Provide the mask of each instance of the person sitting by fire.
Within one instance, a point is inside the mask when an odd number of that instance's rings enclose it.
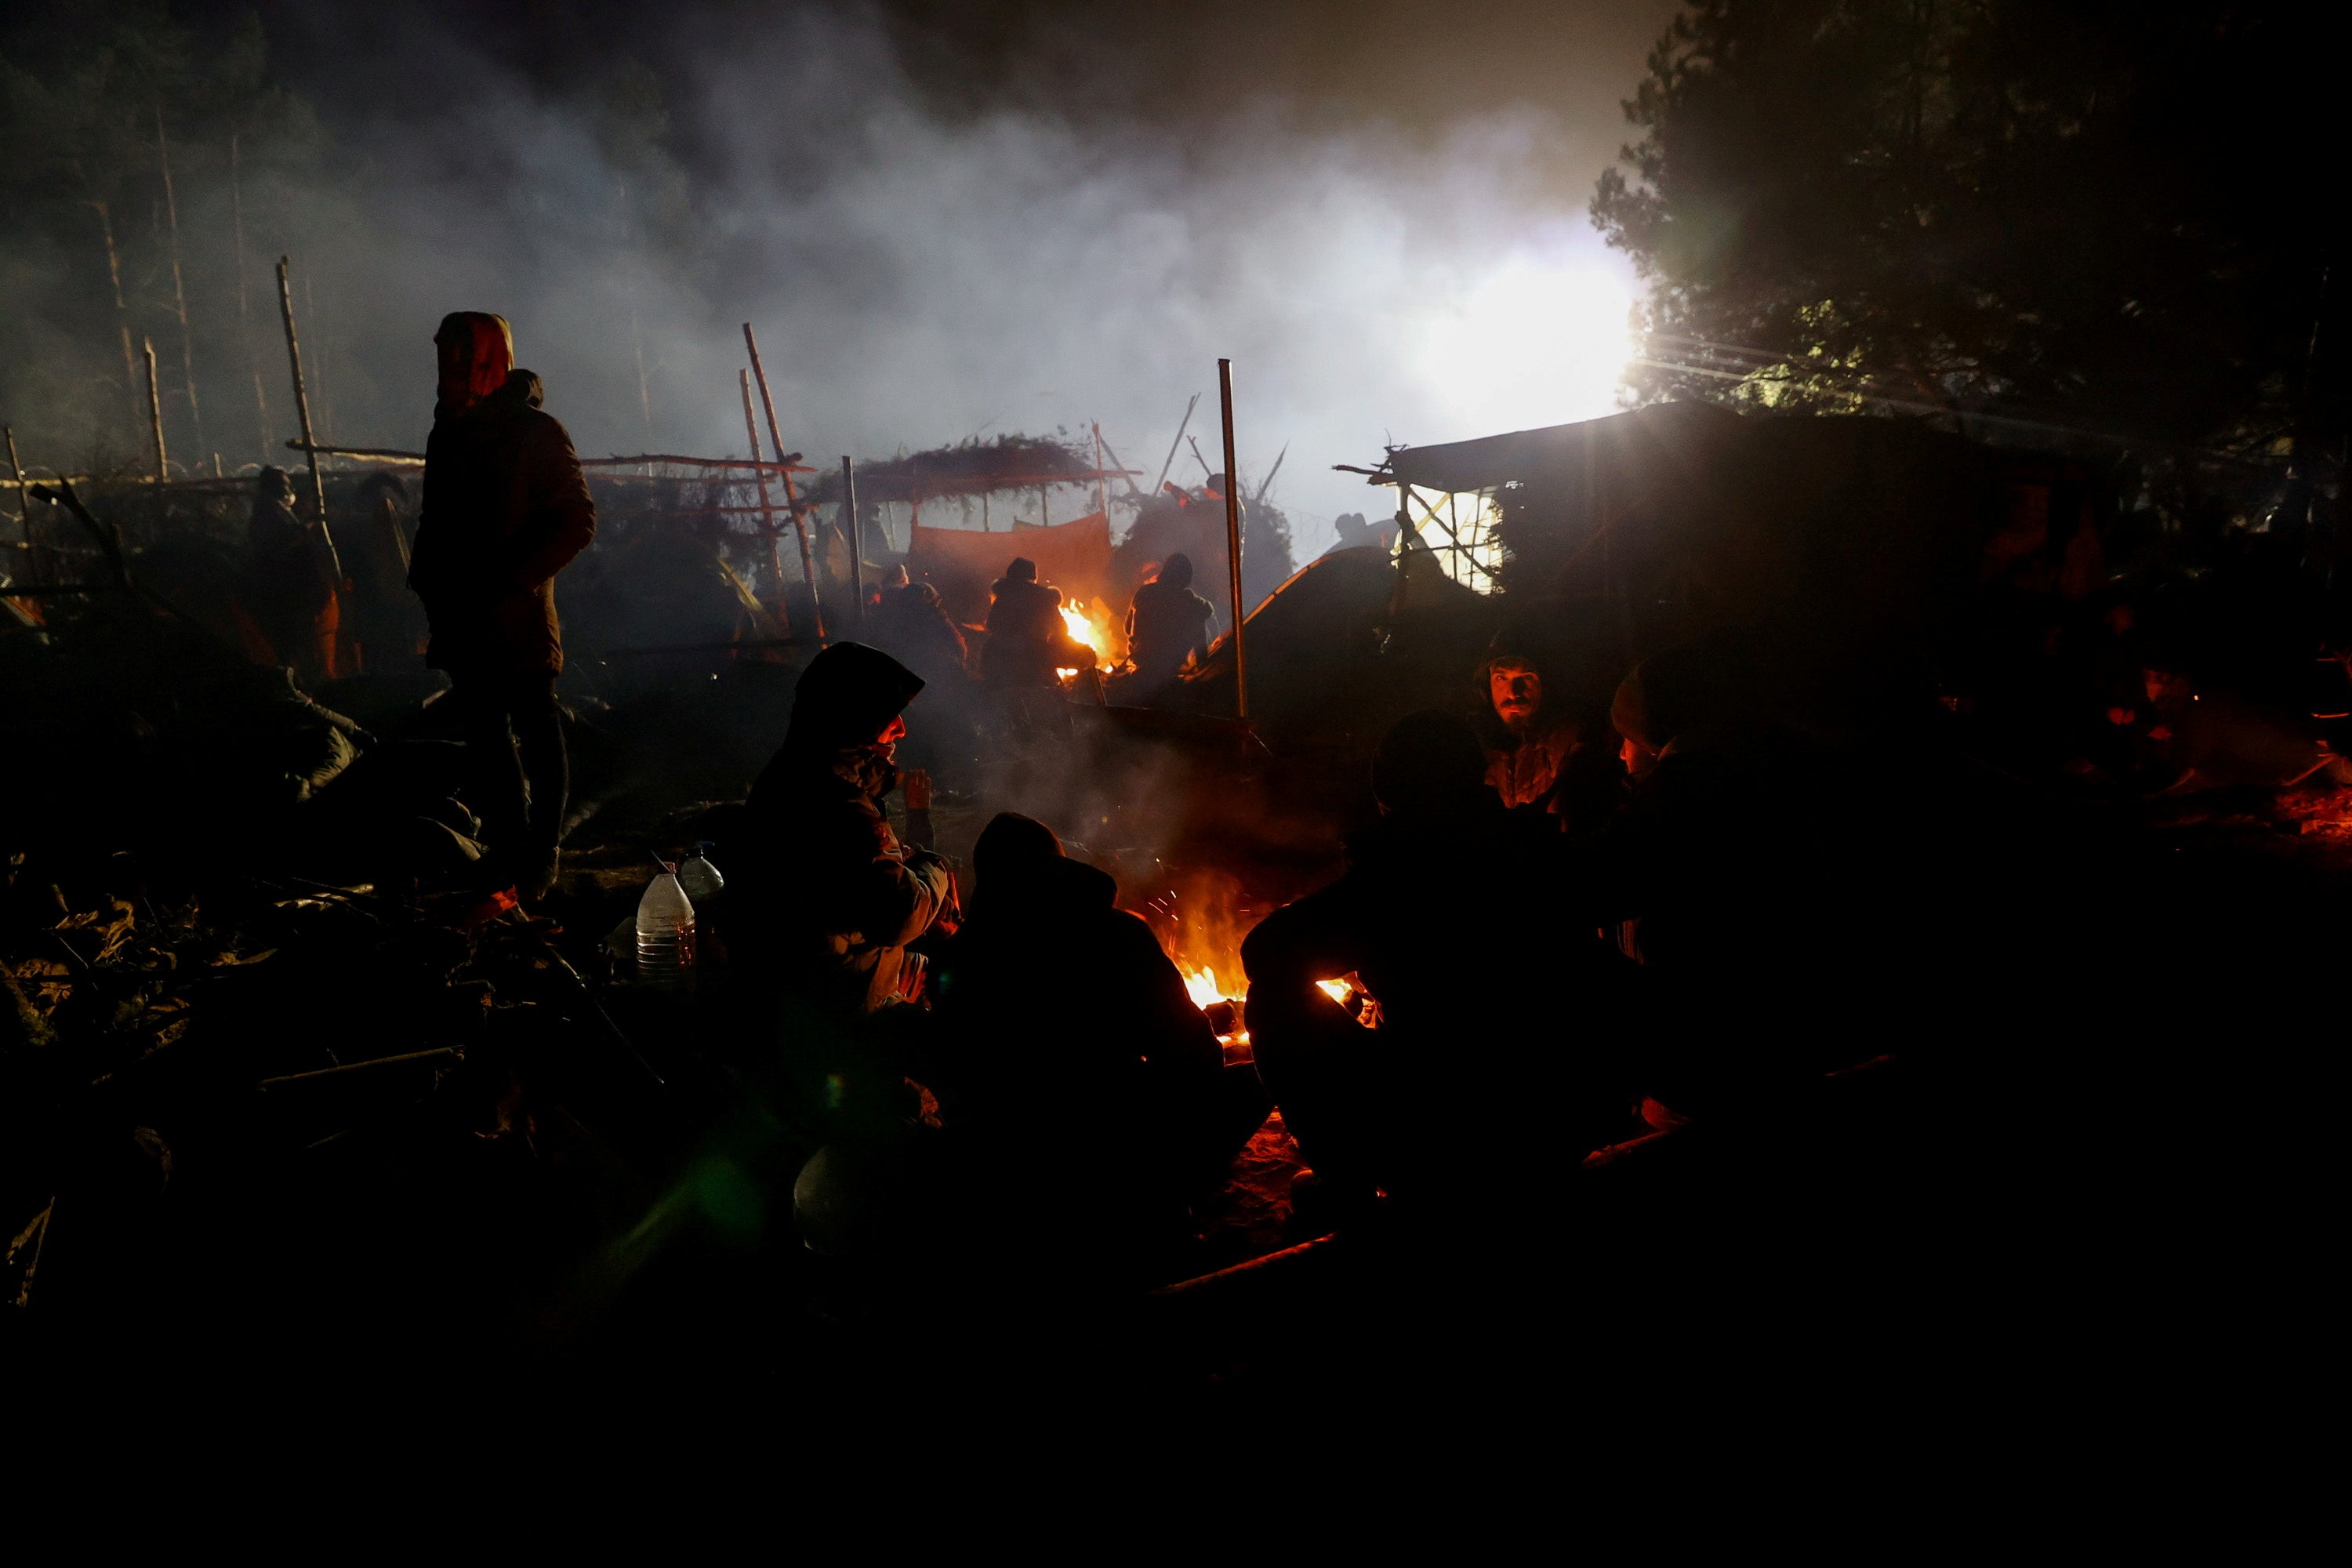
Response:
[[[992,588],[992,602],[986,621],[987,640],[982,656],[983,679],[1005,705],[1008,718],[1018,726],[1036,722],[1045,709],[1059,705],[1061,668],[1092,669],[1097,661],[1092,648],[1070,636],[1061,615],[1062,595],[1056,587],[1040,582],[1034,561],[1015,556]]]
[[[1895,906],[1862,891],[1856,878],[1866,860],[1886,860],[1853,840],[1861,808],[1839,789],[1822,748],[1773,716],[1763,649],[1731,633],[1654,654],[1623,680],[1612,710],[1633,784],[1625,806],[1598,839],[1593,862],[1601,914],[1614,925],[1622,950],[1640,963],[1656,1011],[1676,1026],[1655,1034],[1643,1092],[1684,1116],[1701,1118],[1765,1101],[1881,1049],[1883,1016],[1871,1017],[1869,977],[1889,968],[1868,952],[1918,920],[1871,920],[1866,912]],[[1804,1028],[1757,1028],[1757,1019],[1804,1019]]]
[[[1172,684],[1188,660],[1205,658],[1213,633],[1215,611],[1210,601],[1191,589],[1195,569],[1189,555],[1180,551],[1169,554],[1154,579],[1136,589],[1127,626],[1134,670],[1131,689],[1135,700],[1148,701]]]
[[[903,846],[891,829],[883,804],[898,781],[896,747],[908,731],[903,712],[925,682],[889,654],[863,644],[840,641],[821,651],[799,678],[786,739],[755,781],[745,805],[739,870],[730,873],[730,944],[739,967],[843,1020],[872,1016],[916,990],[907,948],[953,910],[953,886],[946,863],[929,852]]]
[[[1302,1190],[1344,1213],[1381,1188],[1409,1207],[1439,1201],[1454,1188],[1465,1156],[1431,1137],[1433,1117],[1451,1105],[1483,1123],[1481,1180],[1496,1166],[1533,1185],[1631,1131],[1633,1097],[1617,1017],[1631,968],[1601,941],[1580,899],[1568,896],[1569,850],[1558,837],[1506,810],[1488,784],[1486,754],[1467,725],[1453,715],[1425,710],[1400,721],[1381,742],[1371,773],[1381,821],[1349,839],[1349,868],[1337,882],[1266,917],[1244,942],[1241,957],[1250,984],[1245,1013],[1259,1070],[1317,1178]],[[1369,1028],[1321,986],[1350,977],[1377,1002],[1378,1027]]]
[[[1181,976],[1141,918],[1115,907],[1117,887],[1110,875],[1067,856],[1046,825],[1012,813],[997,815],[979,837],[971,859],[977,880],[969,920],[941,951],[934,1014],[948,1067],[945,1119],[982,1168],[1005,1171],[1034,1160],[1039,1151],[1092,1139],[1095,1179],[1079,1196],[1093,1220],[1116,1232],[1181,1221],[1186,1200],[1213,1187],[1270,1107],[1248,1067],[1228,1068],[1211,1023],[1190,999]]]
[[[1479,671],[1479,705],[1475,726],[1486,751],[1488,780],[1507,807],[1542,816],[1575,842],[1589,842],[1617,807],[1622,796],[1624,773],[1616,736],[1598,701],[1576,690],[1568,658],[1556,649],[1540,649],[1523,627],[1513,626],[1497,634]]]

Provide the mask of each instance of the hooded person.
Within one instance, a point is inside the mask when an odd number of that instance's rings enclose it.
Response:
[[[529,895],[543,894],[554,879],[569,777],[554,685],[563,665],[553,578],[593,540],[596,512],[564,426],[541,410],[542,389],[534,373],[514,368],[511,332],[502,317],[458,311],[444,319],[436,336],[440,384],[408,581],[423,603],[432,629],[425,662],[447,672],[480,792],[494,886],[512,879]]]
[[[786,740],[756,780],[746,805],[740,871],[730,872],[729,939],[739,970],[793,995],[836,1021],[866,1017],[884,1010],[915,988],[906,948],[953,909],[953,886],[944,860],[898,841],[883,808],[896,780],[895,744],[907,732],[902,711],[925,683],[890,655],[862,644],[842,641],[822,650],[798,679]]]
[[[1117,887],[1110,875],[1066,856],[1057,837],[1042,822],[1010,813],[998,815],[979,837],[971,860],[977,879],[968,921],[941,951],[935,1015],[950,1069],[950,1126],[962,1127],[986,1160],[1003,1166],[1034,1159],[1042,1150],[1092,1143],[1100,1180],[1089,1194],[1107,1217],[1173,1213],[1184,1198],[1214,1183],[1266,1113],[1268,1103],[1249,1069],[1227,1069],[1212,1024],[1189,997],[1181,976],[1142,919],[1115,906]],[[1040,1004],[1047,998],[1055,1026],[1038,1027]]]
[[[1154,581],[1139,587],[1133,598],[1128,626],[1137,689],[1147,697],[1173,682],[1189,658],[1206,658],[1214,614],[1211,602],[1191,589],[1195,569],[1189,555],[1180,551],[1168,555]]]
[[[1096,661],[1092,649],[1070,637],[1060,613],[1063,599],[1059,589],[1038,581],[1034,561],[1015,556],[1008,564],[1004,575],[992,585],[992,602],[986,621],[988,638],[982,656],[982,676],[993,686],[1014,689],[1057,687],[1057,668],[1091,668]]]
[[[1349,868],[1331,885],[1268,916],[1245,938],[1241,953],[1250,984],[1245,1014],[1261,1074],[1325,1191],[1345,1200],[1381,1188],[1412,1205],[1461,1192],[1465,1174],[1501,1171],[1541,1181],[1631,1129],[1616,1024],[1626,967],[1601,942],[1573,885],[1568,848],[1556,835],[1505,809],[1486,783],[1486,757],[1475,733],[1456,716],[1430,710],[1402,719],[1381,742],[1371,773],[1381,821],[1348,839]],[[1319,985],[1349,977],[1377,1003],[1379,1027],[1369,1030]],[[1444,1130],[1464,1115],[1481,1124],[1480,1153],[1468,1160]]]

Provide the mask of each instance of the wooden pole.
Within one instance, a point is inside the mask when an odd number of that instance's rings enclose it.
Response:
[[[1171,441],[1171,448],[1152,489],[1152,494],[1156,496],[1160,493],[1174,458],[1182,442],[1200,395],[1196,393],[1191,398],[1176,436]]]
[[[1094,422],[1092,427],[1094,436],[1097,489],[1097,507],[1107,524],[1108,521],[1107,486],[1103,472],[1105,446],[1101,435],[1098,422]]]
[[[176,312],[182,332],[184,386],[189,406],[196,449],[202,451],[205,445],[197,393],[193,372],[193,338],[184,284],[175,195],[160,100],[155,106],[159,157],[168,221],[169,250]]]
[[[33,525],[29,506],[29,493],[12,426],[0,426],[0,430],[5,430],[6,447],[12,472],[16,485],[26,572],[27,576],[38,576],[34,568],[36,564]]]
[[[268,405],[259,357],[252,338],[249,318],[248,284],[242,205],[239,135],[233,132],[230,142],[230,163],[235,256],[237,285],[238,336],[248,363],[261,441],[259,450],[260,460],[267,464],[274,455],[275,437]]]
[[[127,308],[122,295],[119,254],[111,227],[110,208],[104,201],[94,200],[89,203],[100,217],[102,237],[113,295],[125,373],[126,394],[137,403],[139,380],[129,327]]]
[[[1237,468],[1230,359],[1218,361],[1225,470],[1224,488],[1235,677],[1236,717],[1245,721],[1248,715],[1244,643],[1245,607],[1243,603],[1243,565],[1238,488],[1234,479]]]
[[[861,634],[865,602],[863,590],[861,531],[852,461],[848,455],[842,455],[841,463],[844,514],[846,520],[845,532],[850,545],[852,584],[855,605],[851,626],[852,636]]]
[[[318,523],[335,578],[341,579],[341,563],[330,530],[320,459],[312,426],[290,294],[289,271],[290,257],[282,256],[276,268],[298,418],[313,486]]]
[[[168,480],[168,463],[161,410],[154,351],[150,338],[142,337],[142,345],[152,439],[154,452],[156,480],[160,484]]]
[[[802,566],[811,592],[815,637],[822,647],[826,637],[820,594],[804,520],[789,464],[784,462],[785,448],[782,441],[772,396],[751,323],[742,324],[753,375],[758,384],[769,432],[783,476],[788,505],[795,530]]]
[[[790,618],[778,542],[764,468],[755,467],[754,471],[761,525],[767,547],[775,612],[787,637],[790,634]],[[751,395],[749,371],[739,369],[739,383],[751,454],[756,465],[761,456]]]

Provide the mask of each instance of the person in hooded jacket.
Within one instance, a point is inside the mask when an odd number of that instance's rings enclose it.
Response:
[[[1507,812],[1486,782],[1486,754],[1461,719],[1433,710],[1402,719],[1381,742],[1371,773],[1381,821],[1349,838],[1349,868],[1333,884],[1268,916],[1245,938],[1241,953],[1250,984],[1245,1014],[1261,1074],[1327,1196],[1343,1204],[1381,1188],[1410,1205],[1439,1202],[1496,1174],[1540,1184],[1632,1130],[1632,1094],[1618,1021],[1629,966],[1603,943],[1573,886],[1568,847],[1545,826]],[[1378,1027],[1367,1027],[1318,985],[1349,976],[1377,1002]],[[1448,1122],[1479,1128],[1472,1141],[1449,1135]]]
[[[1146,700],[1174,682],[1189,658],[1206,658],[1215,613],[1210,601],[1191,589],[1195,569],[1190,556],[1180,551],[1171,553],[1163,563],[1155,580],[1138,588],[1132,601],[1128,627],[1136,695]]]
[[[952,879],[940,858],[899,843],[883,806],[897,782],[896,746],[907,732],[902,711],[925,683],[887,653],[856,642],[839,642],[822,650],[796,681],[793,709],[784,742],[759,775],[747,800],[740,872],[730,873],[730,942],[738,971],[749,971],[836,1020],[872,1016],[917,990],[907,949],[955,908]]]
[[[431,627],[426,664],[447,672],[479,787],[494,880],[513,879],[527,897],[542,896],[554,881],[568,781],[568,765],[554,689],[562,657],[553,578],[593,541],[595,511],[570,437],[562,424],[541,410],[541,384],[532,372],[514,368],[511,331],[502,317],[457,311],[444,319],[436,334],[440,384],[408,581],[424,604]]]
[[[935,1013],[950,1069],[949,1119],[991,1167],[1014,1166],[1077,1139],[1097,1144],[1100,1179],[1086,1194],[1104,1220],[1176,1215],[1186,1198],[1215,1184],[1269,1109],[1249,1067],[1226,1068],[1213,1026],[1189,996],[1181,974],[1141,918],[1115,907],[1117,886],[1108,874],[1066,856],[1052,829],[1030,817],[1000,813],[981,835],[972,856],[977,880],[970,918],[941,952]]]

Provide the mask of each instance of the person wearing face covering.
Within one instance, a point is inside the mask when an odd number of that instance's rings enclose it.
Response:
[[[478,791],[493,887],[511,880],[527,899],[544,895],[553,881],[569,776],[554,685],[563,663],[553,579],[593,539],[596,511],[564,426],[541,410],[542,388],[535,374],[514,367],[511,333],[502,317],[458,311],[444,318],[437,334],[439,398],[428,443],[419,521],[408,578],[431,623],[427,664],[448,673]]]
[[[1134,689],[1146,699],[1173,683],[1189,658],[1206,658],[1214,612],[1210,601],[1192,590],[1195,566],[1189,556],[1181,551],[1170,553],[1154,581],[1139,587],[1133,596],[1129,625],[1130,654],[1135,668]]]
[[[954,889],[948,868],[940,857],[901,844],[889,825],[883,805],[897,782],[896,744],[908,732],[901,713],[925,682],[889,655],[858,643],[842,641],[822,650],[800,677],[786,739],[754,784],[747,803],[740,872],[731,872],[729,891],[735,920],[729,937],[738,971],[752,973],[834,1020],[873,1016],[919,990],[907,947],[954,910]]]

